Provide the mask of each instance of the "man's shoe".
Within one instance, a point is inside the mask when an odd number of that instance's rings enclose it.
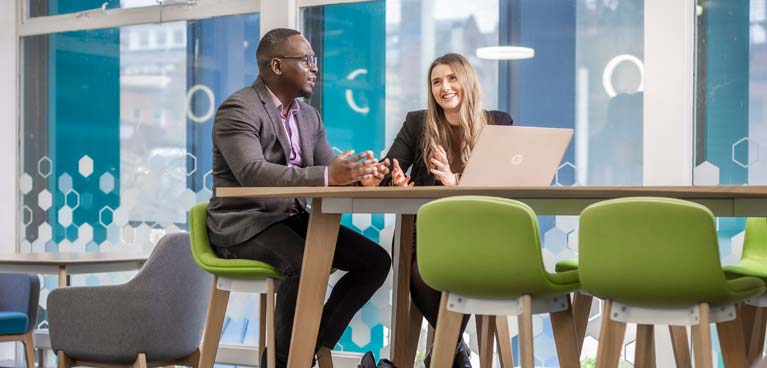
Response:
[[[268,347],[265,347],[263,352],[261,353],[260,364],[257,368],[279,368],[286,367],[287,365],[286,359],[282,359],[281,360],[279,356],[276,356],[275,367],[268,367],[267,363],[267,359],[268,355],[267,356]]]
[[[461,340],[456,348],[456,352],[453,363],[452,368],[472,368],[470,357],[470,350],[466,344]],[[424,365],[426,368],[430,368],[431,357],[432,353],[433,346],[428,349],[428,350],[426,355],[424,359]]]
[[[462,341],[461,341],[458,346],[456,350],[456,354],[454,359],[453,368],[472,368],[470,357],[470,350],[468,346]]]

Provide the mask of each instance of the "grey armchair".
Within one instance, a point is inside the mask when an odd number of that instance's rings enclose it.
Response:
[[[208,301],[211,276],[196,265],[190,251],[189,235],[185,232],[165,235],[158,243],[145,264],[135,277],[124,285],[91,287],[72,287],[57,289],[50,293],[47,303],[51,346],[53,350],[58,352],[59,367],[70,367],[74,365],[131,365],[141,367],[172,364],[197,366],[199,359],[199,348]]]
[[[28,368],[35,368],[34,354],[33,331],[36,321],[40,284],[37,276],[24,274],[0,274],[0,342],[20,341],[24,344],[26,364]]]

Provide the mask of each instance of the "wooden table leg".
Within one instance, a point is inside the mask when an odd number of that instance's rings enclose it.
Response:
[[[479,352],[480,368],[491,368],[493,365],[493,350],[495,345],[494,342],[496,317],[492,315],[475,315],[475,319],[477,327],[478,348]]]
[[[66,268],[65,266],[59,266],[58,269],[58,278],[59,276],[58,283],[58,287],[61,288],[68,286],[69,286],[69,279]]]
[[[408,332],[406,337],[408,342],[403,352],[399,355],[404,362],[414,362],[410,364],[414,364],[421,332],[421,328],[423,321],[423,315],[414,304],[410,302],[408,322],[406,330]],[[430,345],[427,341],[427,350]]]
[[[639,324],[637,326],[634,364],[635,368],[654,368],[656,363],[654,337],[654,325],[649,325]]]
[[[582,351],[582,347],[584,342],[593,299],[591,295],[584,294],[580,292],[575,292],[572,301],[572,306],[575,329],[575,333],[577,341],[576,349],[579,357]]]
[[[742,321],[736,319],[731,321],[721,322],[716,324],[718,338],[721,349],[723,362],[725,367],[747,367],[746,353],[746,345],[742,328]]]
[[[414,363],[411,359],[408,363],[408,347],[418,343],[417,341],[408,341],[409,332],[411,321],[409,290],[413,239],[414,215],[397,215],[395,231],[395,238],[392,244],[393,272],[393,292],[390,341],[390,358],[398,368],[412,367]]]
[[[669,326],[669,332],[670,332],[676,365],[679,368],[692,368],[692,363],[689,346],[689,342],[686,327],[682,326]]]
[[[316,197],[312,202],[312,210],[309,221],[298,291],[295,314],[288,360],[288,367],[310,367],[318,335],[321,316],[340,224],[340,214],[334,214],[322,213],[322,200]]]

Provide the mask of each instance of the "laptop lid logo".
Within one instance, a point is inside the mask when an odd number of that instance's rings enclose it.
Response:
[[[517,165],[521,164],[523,162],[524,158],[522,154],[514,154],[511,159],[511,163],[516,166]]]

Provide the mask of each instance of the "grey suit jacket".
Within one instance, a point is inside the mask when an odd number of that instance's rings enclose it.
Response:
[[[311,106],[299,101],[300,109],[297,122],[303,167],[287,167],[290,144],[272,97],[263,80],[259,77],[253,84],[234,93],[221,104],[216,114],[213,129],[213,159],[212,168],[214,193],[208,208],[207,224],[211,243],[216,246],[225,247],[237,245],[256,235],[269,226],[287,218],[298,202],[301,206],[305,205],[305,199],[275,199],[223,198],[215,196],[215,189],[221,187],[294,186],[323,186],[326,167],[334,155],[327,141],[325,131],[318,111]]]

